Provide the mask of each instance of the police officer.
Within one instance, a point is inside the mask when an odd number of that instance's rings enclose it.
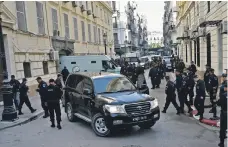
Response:
[[[209,76],[210,78],[209,72],[211,67],[207,64],[204,66],[206,66],[206,70],[204,74],[204,80],[207,93],[209,94]]]
[[[162,112],[165,113],[168,108],[171,101],[172,103],[176,109],[177,111],[176,115],[177,114],[178,115],[180,114],[179,107],[176,101],[175,86],[174,82],[170,81],[170,78],[171,77],[167,76],[165,78],[167,82],[165,92],[167,96],[166,97],[166,102],[164,108]]]
[[[224,92],[224,85],[227,84],[227,74],[223,73],[225,74],[222,74],[222,82],[220,87],[219,96],[220,97],[222,97],[222,95]]]
[[[122,65],[120,72],[121,74],[127,76],[127,69],[128,63],[126,61],[125,64]]]
[[[133,71],[134,72],[132,64],[130,64],[127,68],[127,75],[129,79],[131,79],[132,82]]]
[[[157,73],[156,69],[154,65],[152,65],[151,70],[150,68],[149,75],[147,75],[151,78],[151,82],[152,88],[150,89],[155,89],[156,83]]]
[[[188,82],[187,86],[188,84],[188,89],[189,101],[190,105],[193,105],[194,89],[195,84],[193,76],[196,75],[194,73],[190,71],[188,74]]]
[[[191,65],[189,67],[189,72],[190,70],[193,74],[194,76],[197,70],[196,67],[193,60],[192,62],[191,60]]]
[[[19,111],[18,115],[23,115],[22,111],[21,110],[24,103],[26,104],[29,109],[30,109],[31,113],[33,113],[37,110],[35,109],[31,106],[31,105],[30,101],[28,97],[28,93],[27,95],[29,89],[27,85],[26,86],[27,80],[28,79],[24,78],[22,79],[22,83],[21,83],[19,91],[20,91],[20,103],[18,107],[18,111]]]
[[[209,80],[208,84],[209,82],[209,89],[210,97],[210,101],[212,105],[212,109],[208,112],[211,113],[213,113],[213,118],[210,119],[215,120],[220,119],[217,117],[216,102],[216,98],[218,87],[218,79],[216,75],[214,73],[214,69],[210,69],[209,73],[210,75]]]
[[[183,73],[185,66],[184,61],[183,63],[183,59],[181,59],[179,63],[177,68],[178,68],[181,73]]]
[[[132,68],[133,69],[132,80],[132,81],[135,85],[137,80],[136,71],[136,67],[135,63],[133,63]]]
[[[226,138],[227,122],[227,83],[223,83],[225,84],[220,87],[222,87],[224,92],[220,95],[220,98],[217,103],[220,107],[221,105],[220,121],[220,143],[217,145],[220,147],[225,147],[224,142],[225,138]]]
[[[62,93],[59,87],[55,85],[54,80],[55,79],[50,79],[49,82],[49,86],[47,88],[47,98],[46,102],[48,107],[48,109],[50,113],[50,120],[52,124],[51,123],[51,127],[55,127],[55,122],[54,117],[55,119],[54,113],[56,114],[57,128],[60,129],[61,129],[61,124],[60,126],[61,118],[61,112],[60,105],[59,101],[61,98]]]
[[[200,116],[200,120],[199,118],[200,122],[203,118],[204,109],[205,95],[205,86],[204,81],[200,79],[197,75],[194,75],[194,80],[196,83],[196,95],[194,103],[194,105],[198,112],[196,115],[196,116]]]
[[[176,77],[175,86],[177,90],[179,102],[182,100],[180,100],[181,98],[181,92],[180,94],[181,90],[182,82],[182,79],[183,81],[182,76],[179,70],[178,69],[175,71]]]
[[[156,65],[156,88],[160,88],[161,81],[161,77],[162,71],[160,70],[159,63]]]
[[[14,75],[11,75],[10,85],[13,86],[12,93],[13,91],[13,98],[16,110],[17,108],[18,110],[19,102],[18,98],[19,94],[20,82],[17,80],[16,80]]]
[[[41,77],[37,77],[37,79],[36,79],[39,84],[38,83],[38,87],[37,92],[39,92],[41,100],[41,105],[45,113],[43,117],[44,118],[45,118],[49,117],[48,108],[45,103],[47,99],[47,83],[43,81]]]
[[[59,74],[58,73],[57,78],[55,81],[56,86],[57,86],[61,89],[63,87],[62,80],[62,76],[63,75]]]
[[[188,108],[188,112],[189,114],[192,110],[192,109],[189,102],[187,101],[187,97],[189,84],[189,80],[186,72],[185,71],[182,75],[182,81],[180,93],[180,105],[181,113],[184,113],[184,104],[186,104]]]

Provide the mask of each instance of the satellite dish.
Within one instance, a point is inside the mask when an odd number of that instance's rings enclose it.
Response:
[[[74,66],[72,69],[72,72],[75,73],[80,71],[80,68],[78,66]]]

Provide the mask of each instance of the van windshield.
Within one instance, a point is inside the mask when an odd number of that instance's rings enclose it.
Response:
[[[94,83],[94,87],[95,93],[99,94],[100,93],[111,93],[127,91],[133,91],[137,89],[135,87],[127,78],[123,77],[107,77],[107,78],[102,77],[100,78],[93,79]]]

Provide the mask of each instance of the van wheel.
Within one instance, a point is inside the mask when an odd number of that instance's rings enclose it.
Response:
[[[95,114],[92,118],[92,123],[91,121],[92,128],[96,135],[102,137],[106,137],[110,135],[111,131],[111,130],[107,128],[104,117],[103,116],[101,113],[99,113]]]
[[[138,125],[141,129],[149,129],[156,124],[154,123],[156,122],[149,122],[145,123],[142,123]]]
[[[66,109],[67,117],[70,122],[74,122],[76,119],[76,117],[73,112],[73,108],[71,104],[70,103],[69,101],[66,105]]]

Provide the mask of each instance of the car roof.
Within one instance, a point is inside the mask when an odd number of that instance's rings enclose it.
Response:
[[[73,73],[70,75],[79,75],[91,78],[92,79],[102,78],[115,77],[125,77],[123,75],[119,74],[112,73],[106,72],[76,72],[78,73]]]

